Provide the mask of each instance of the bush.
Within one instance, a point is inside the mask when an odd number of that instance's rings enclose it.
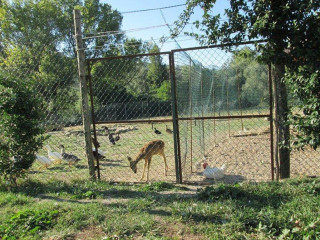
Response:
[[[23,82],[11,77],[7,78],[0,75],[0,167],[1,181],[4,180],[10,184],[15,183],[17,178],[24,176],[27,169],[29,169],[34,161],[37,150],[41,147],[44,140],[43,133],[43,129],[40,124],[42,117],[40,109],[41,105],[41,101],[37,99],[35,94]]]

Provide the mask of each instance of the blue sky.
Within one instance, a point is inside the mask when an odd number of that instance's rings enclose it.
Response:
[[[121,12],[133,11],[143,9],[159,8],[168,6],[184,4],[185,0],[110,0],[101,0],[101,3],[108,3],[115,9]],[[122,30],[142,28],[153,26],[157,26],[165,24],[162,16],[160,10],[156,10],[152,11],[148,11],[144,12],[123,14],[123,19]],[[169,31],[168,27],[164,26],[163,27],[131,32],[125,35],[147,41],[153,39],[161,48],[161,44],[157,41],[160,37],[169,35]],[[178,19],[179,14],[184,10],[185,6],[178,7],[172,8],[162,10],[168,24],[173,24],[174,21]],[[198,46],[198,43],[194,40],[190,40],[190,37],[184,36],[177,39],[182,48]],[[228,5],[228,1],[224,0],[218,0],[214,9],[212,10],[216,13],[223,13],[223,11]],[[176,44],[173,42],[169,42],[162,45],[161,51],[169,51],[176,48]],[[203,12],[201,8],[196,8],[192,21],[198,19],[200,20]],[[186,30],[190,31],[195,30],[195,28],[189,25]]]

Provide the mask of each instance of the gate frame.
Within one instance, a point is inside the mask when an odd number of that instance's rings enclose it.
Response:
[[[87,78],[89,86],[89,92],[91,104],[91,112],[94,140],[97,141],[96,125],[99,124],[126,123],[145,123],[168,122],[173,122],[174,153],[175,157],[176,179],[176,183],[183,184],[183,178],[182,174],[181,161],[180,137],[179,130],[179,121],[190,120],[212,120],[225,119],[229,120],[232,119],[255,118],[269,118],[270,124],[270,154],[271,180],[274,181],[274,153],[273,130],[273,107],[271,75],[270,64],[268,64],[269,110],[269,114],[253,114],[229,116],[221,116],[183,117],[178,117],[177,96],[177,87],[175,71],[175,66],[174,53],[180,52],[216,48],[221,48],[260,43],[265,43],[265,40],[261,40],[257,41],[250,41],[237,43],[221,44],[206,46],[189,48],[177,49],[165,52],[118,56],[114,56],[99,58],[86,59],[87,67]],[[172,119],[144,120],[131,120],[109,121],[96,121],[93,100],[93,95],[91,71],[92,66],[95,62],[108,60],[125,58],[127,59],[139,57],[159,56],[160,55],[167,55],[169,58],[169,70],[171,86],[171,95]],[[99,181],[100,179],[100,170],[99,159],[96,158],[97,165],[95,167]],[[98,151],[98,147],[96,146],[96,151]]]
[[[273,100],[272,98],[273,94],[271,74],[271,63],[267,64],[268,68],[268,79],[269,101],[269,114],[252,114],[229,116],[225,116],[219,117],[221,116],[197,117],[179,117],[177,114],[177,126],[179,121],[188,120],[207,120],[211,119],[214,120],[221,119],[225,119],[229,120],[232,119],[255,118],[268,118],[270,123],[270,160],[271,176],[271,180],[274,181],[274,150],[273,119]],[[222,48],[260,43],[266,43],[266,40],[259,40],[255,41],[250,41],[234,43],[230,43],[211,45],[207,46],[195,47],[187,48],[175,49],[171,51],[173,62],[173,70],[175,65],[174,58],[174,54],[178,52],[182,52],[198,50],[207,49],[218,48]],[[179,137],[179,149],[178,147],[179,154],[180,170],[180,174],[182,173],[181,166],[180,140]],[[176,87],[175,71],[173,74],[174,76],[173,80],[174,82],[174,86]],[[182,182],[182,175],[181,180]],[[176,93],[176,88],[175,91]]]
[[[86,60],[87,64],[87,78],[89,86],[89,91],[91,106],[91,113],[93,133],[94,135],[93,137],[95,142],[97,142],[96,124],[128,123],[148,123],[150,124],[160,122],[173,122],[173,129],[174,151],[175,158],[176,178],[176,183],[182,183],[182,175],[180,157],[179,135],[178,124],[177,108],[176,91],[174,68],[173,56],[172,52],[160,52],[158,53],[140,54],[120,56],[115,56],[100,58],[94,58]],[[131,120],[109,121],[96,121],[93,101],[93,95],[91,70],[92,66],[95,62],[102,61],[106,61],[116,59],[126,58],[127,59],[141,57],[160,56],[165,55],[169,57],[169,70],[171,86],[171,100],[172,114],[171,119],[143,120]],[[95,169],[97,172],[98,180],[100,180],[100,166],[98,157],[96,157],[96,164]],[[97,152],[98,150],[98,146],[95,146]]]

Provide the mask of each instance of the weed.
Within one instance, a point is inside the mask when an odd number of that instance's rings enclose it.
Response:
[[[6,221],[4,225],[0,225],[0,233],[3,239],[17,239],[25,235],[31,235],[36,233],[42,230],[46,230],[54,225],[54,221],[58,215],[58,210],[46,211],[24,210],[26,211],[20,211],[13,215],[10,219]]]

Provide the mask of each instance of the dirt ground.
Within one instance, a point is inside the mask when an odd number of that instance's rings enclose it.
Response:
[[[270,134],[265,132],[257,134],[248,134],[248,133],[227,137],[221,140],[217,143],[211,142],[207,142],[207,146],[206,153],[200,161],[196,162],[193,160],[191,165],[191,157],[189,153],[185,160],[182,158],[183,175],[182,173],[183,182],[199,185],[211,184],[215,180],[207,179],[203,176],[202,163],[207,162],[210,167],[220,167],[225,163],[227,167],[225,173],[225,177],[218,182],[233,183],[243,181],[271,181],[271,159]],[[291,177],[320,175],[320,152],[309,149],[303,152],[293,151],[291,155]],[[136,182],[140,182],[140,178],[142,173],[144,160],[138,164],[138,174],[133,174],[125,159],[112,160],[107,163],[102,163],[102,176],[109,180]],[[175,164],[173,151],[168,151],[166,155],[169,168],[168,176],[164,176],[164,164],[162,158],[158,156],[154,157],[151,163],[149,181],[163,181],[176,182]],[[107,164],[122,166],[120,172],[104,168]]]
[[[271,159],[270,134],[266,132],[255,134],[246,133],[226,138],[219,143],[211,145],[203,161],[201,162],[206,162],[213,167],[219,167],[226,163],[227,168],[225,172],[225,177],[218,181],[226,183],[233,183],[241,181],[271,181]],[[320,152],[309,148],[304,151],[292,151],[291,156],[291,177],[310,176],[320,176]],[[198,169],[193,173],[190,171],[185,171],[184,178],[187,181],[203,184],[208,183],[212,183],[212,181],[208,179],[204,179],[202,175],[202,169]],[[276,177],[275,173],[277,169],[274,169],[274,177]],[[276,168],[276,164],[274,162],[274,168]]]
[[[204,178],[203,173],[202,163],[207,162],[210,167],[220,167],[225,163],[227,167],[224,178],[218,182],[231,183],[242,181],[271,181],[271,161],[270,132],[266,129],[252,128],[252,131],[235,131],[228,135],[226,130],[222,131],[218,137],[214,138],[212,133],[205,135],[205,146],[199,146],[199,133],[196,132],[191,144],[190,134],[187,138],[188,145],[183,143],[181,137],[181,147],[182,179],[184,183],[189,183],[199,185],[204,185],[213,183],[215,181]],[[149,181],[157,181],[176,182],[176,168],[175,164],[173,135],[165,133],[165,124],[158,124],[156,127],[164,132],[162,135],[156,135],[150,125],[143,124],[132,127],[131,125],[132,130],[122,133],[120,141],[115,145],[110,145],[108,137],[102,134],[97,137],[101,145],[101,150],[106,151],[106,158],[100,162],[101,180],[113,182],[140,182],[141,175],[143,170],[144,160],[138,163],[138,170],[135,175],[130,168],[127,156],[133,157],[137,154],[144,143],[156,139],[162,139],[165,143],[165,154],[169,170],[166,177],[164,174],[164,160],[159,156],[154,156],[151,163]],[[72,129],[66,131],[58,132],[50,138],[50,144],[55,151],[59,151],[57,145],[63,143],[71,154],[75,154],[82,159],[77,165],[70,167],[65,164],[55,166],[51,166],[47,169],[39,170],[36,165],[33,174],[43,178],[55,177],[59,179],[88,178],[88,169],[85,154],[83,136],[71,134],[67,135]],[[306,176],[320,176],[320,157],[319,150],[305,149],[305,151],[293,151],[291,155],[291,177]],[[111,129],[119,129],[119,126],[107,126]],[[45,150],[41,154],[46,155]]]

